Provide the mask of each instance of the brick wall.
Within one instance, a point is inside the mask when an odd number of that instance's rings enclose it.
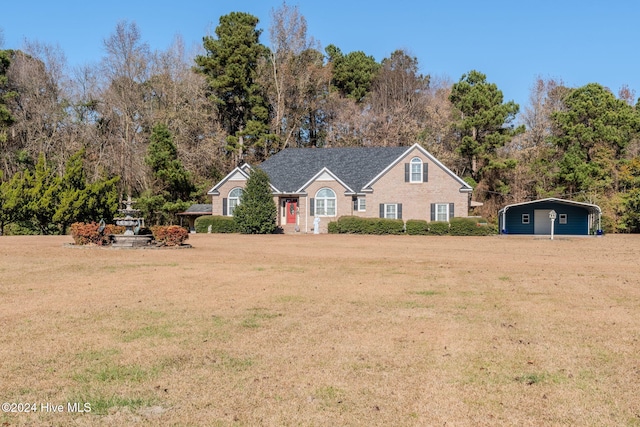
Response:
[[[373,194],[367,194],[367,217],[379,217],[379,204],[392,203],[403,203],[402,220],[419,219],[430,220],[430,209],[431,203],[455,204],[454,215],[459,217],[468,215],[468,207],[469,193],[463,193],[459,191],[462,186],[459,182],[418,150],[416,148],[377,181],[373,185]],[[413,157],[419,157],[423,162],[423,166],[428,164],[428,182],[421,182],[417,183],[405,182],[405,163],[409,163]]]

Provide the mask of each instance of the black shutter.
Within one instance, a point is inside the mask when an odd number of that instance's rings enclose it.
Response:
[[[397,219],[402,219],[402,203],[398,203],[397,206]]]
[[[409,182],[410,180],[410,165],[409,163],[405,163],[405,182]]]
[[[435,221],[436,219],[436,205],[435,203],[431,203],[430,208],[430,219],[431,221]]]
[[[223,216],[227,216],[227,198],[223,198],[222,210],[222,214]]]
[[[449,206],[449,219],[453,218],[454,216],[454,203],[450,203]]]
[[[316,215],[315,214],[315,200],[314,198],[310,198],[310,211],[309,215],[312,216]]]
[[[358,198],[356,197],[357,198],[353,198],[353,210],[354,212],[358,211]]]
[[[384,204],[380,204],[379,206],[380,212],[380,218],[384,218],[385,216],[385,206]]]
[[[427,163],[423,163],[423,182],[428,182],[428,165]]]

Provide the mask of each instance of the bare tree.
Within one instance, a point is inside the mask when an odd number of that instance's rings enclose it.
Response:
[[[429,82],[429,76],[424,76],[418,72],[418,61],[416,57],[411,57],[405,50],[395,50],[390,57],[382,60],[382,67],[374,81],[370,97],[371,112],[375,114],[378,124],[376,128],[377,134],[375,138],[382,145],[409,145],[415,142],[424,122],[425,103]]]
[[[292,145],[320,145],[323,122],[321,106],[328,91],[330,79],[330,71],[324,64],[324,60],[319,44],[312,38],[307,36],[307,21],[299,12],[297,6],[291,7],[285,2],[280,8],[271,12],[272,22],[270,29],[271,48],[268,62],[263,63],[260,70],[261,84],[265,87],[269,101],[273,109],[271,125],[273,133],[277,136],[278,146],[271,148],[275,152]]]
[[[635,105],[635,104],[637,100],[636,96],[636,92],[635,90],[630,88],[627,84],[625,84],[619,89],[618,94],[618,98],[623,100],[628,103],[627,104],[631,105]]]
[[[97,109],[100,116],[98,127],[101,138],[112,162],[110,169],[121,177],[121,190],[129,193],[133,192],[137,193],[148,186],[145,180],[144,158],[146,150],[149,128],[144,126],[146,118],[144,104],[143,87],[149,76],[150,51],[148,45],[142,42],[140,33],[136,23],[118,22],[114,33],[103,42],[106,54],[102,61],[100,71],[104,79],[100,96],[101,102]]]
[[[231,165],[226,163],[227,158],[224,154],[225,144],[223,132],[217,120],[213,104],[206,97],[207,86],[205,76],[192,72],[193,55],[187,55],[182,37],[177,36],[171,46],[165,51],[153,53],[151,67],[151,77],[145,86],[145,101],[147,113],[153,123],[166,123],[172,133],[181,160],[187,169],[203,179],[211,180],[227,170]]]
[[[518,141],[520,145],[519,149],[526,149],[544,146],[552,133],[551,116],[554,112],[563,109],[563,104],[562,99],[568,91],[562,80],[552,79],[544,80],[538,76],[531,90],[529,98],[529,105],[526,106],[522,115],[522,120],[527,127],[527,131]]]
[[[11,97],[8,106],[15,120],[8,135],[8,149],[14,153],[21,153],[22,161],[35,161],[41,152],[48,160],[54,162],[58,170],[62,171],[67,158],[78,148],[70,135],[70,121],[65,107],[68,96],[68,85],[63,73],[65,58],[59,47],[33,42],[26,41],[23,50],[14,52],[7,74],[8,85],[15,95]],[[13,164],[13,170],[4,171],[12,174],[24,166]]]
[[[453,106],[449,99],[452,84],[451,80],[445,77],[431,77],[428,91],[425,91],[424,110],[424,122],[419,137],[425,147],[435,156],[444,163],[457,174],[461,177],[465,172],[465,164],[457,150],[457,142],[453,125],[456,120]]]

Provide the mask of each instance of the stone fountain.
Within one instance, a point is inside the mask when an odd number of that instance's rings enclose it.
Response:
[[[133,208],[134,200],[132,200],[130,194],[125,202],[123,202],[126,208],[117,210],[125,217],[115,218],[114,219],[117,225],[125,227],[125,232],[122,234],[115,234],[111,235],[112,247],[119,248],[133,248],[149,246],[153,238],[153,235],[141,235],[137,233],[144,224],[143,218],[136,216],[139,214],[140,210]]]

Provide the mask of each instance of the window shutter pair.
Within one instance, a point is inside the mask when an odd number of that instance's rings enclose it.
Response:
[[[410,163],[406,163],[404,164],[405,168],[405,182],[410,182],[411,168],[411,167]],[[422,182],[428,182],[428,164],[424,162],[422,164],[423,173],[423,177]]]
[[[379,217],[381,218],[385,218],[385,204],[380,203],[379,208]],[[398,203],[397,205],[396,203],[397,209],[397,219],[402,219],[402,203]]]
[[[310,198],[310,216],[315,216],[315,200],[314,198]]]
[[[435,222],[436,218],[436,204],[431,202],[430,207],[430,220]],[[449,203],[449,219],[450,219],[454,217],[454,203]]]
[[[223,198],[222,210],[222,214],[223,216],[227,216],[228,207],[228,203],[227,198]]]

